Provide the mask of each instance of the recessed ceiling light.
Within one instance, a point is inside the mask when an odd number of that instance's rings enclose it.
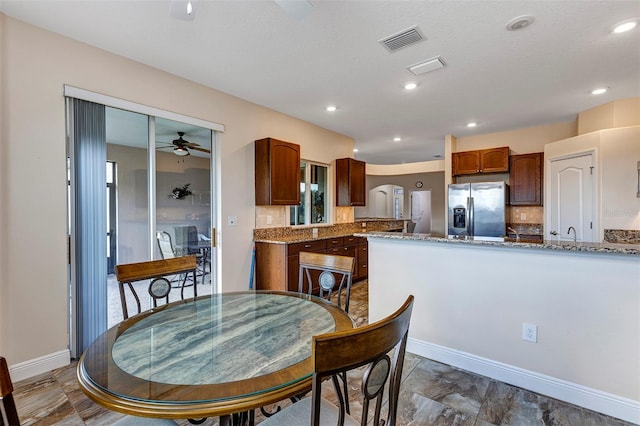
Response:
[[[393,140],[394,142],[398,142],[401,141],[401,137],[394,137]]]
[[[614,26],[612,32],[617,34],[626,32],[631,30],[636,27],[638,23],[638,19],[634,18],[635,19],[631,19],[623,21],[619,23]]]
[[[597,88],[591,91],[591,94],[596,95],[598,95],[603,94],[607,92],[608,88],[604,87],[602,88]]]
[[[357,147],[356,149],[355,147],[353,150],[354,153],[357,153],[358,151]]]
[[[469,122],[467,125],[467,127],[472,128],[472,127],[476,127],[477,125],[477,123],[475,122]]]
[[[412,90],[416,88],[417,87],[417,83],[413,82],[409,82],[405,84],[404,87],[407,90]]]
[[[337,110],[337,107],[333,105],[330,105],[326,107],[326,110],[330,112],[333,112]]]
[[[506,27],[508,31],[514,31],[519,30],[526,27],[530,25],[534,22],[535,18],[529,15],[523,15],[512,19],[508,23]]]

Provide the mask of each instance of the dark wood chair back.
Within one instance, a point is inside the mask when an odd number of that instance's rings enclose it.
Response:
[[[305,292],[304,285],[307,284],[306,293],[311,294],[318,290],[320,297],[330,300],[335,291],[337,294],[337,305],[347,312],[349,309],[350,293],[355,262],[356,258],[345,256],[306,252],[299,252],[299,286],[298,290],[301,294]],[[344,288],[345,298],[344,305],[342,302],[342,291]]]
[[[118,283],[124,320],[130,317],[126,301],[125,286],[128,287],[135,299],[137,308],[137,313],[141,313],[141,305],[140,298],[132,284],[139,281],[149,280],[148,293],[152,298],[154,307],[158,307],[158,301],[164,300],[164,304],[169,302],[169,293],[171,289],[171,280],[166,277],[178,275],[182,277],[181,290],[181,298],[184,299],[184,288],[190,274],[193,281],[194,291],[194,297],[197,297],[196,274],[196,256],[185,256],[180,257],[158,260],[127,264],[116,265],[115,271]]]
[[[395,426],[399,391],[414,297],[411,295],[397,311],[378,322],[351,330],[326,334],[313,337],[312,352],[314,367],[312,390],[311,423],[315,426],[320,425],[321,388],[324,380],[331,377],[339,400],[339,418],[344,421],[347,405],[338,382],[338,375],[367,364],[363,378],[361,391],[362,409],[362,425],[369,424],[370,402],[375,401],[373,425],[379,425],[382,405],[384,401],[388,401],[387,426]],[[384,399],[384,391],[387,381],[389,385],[389,397]],[[392,357],[388,354],[395,348]]]
[[[14,426],[15,425],[19,426],[20,423],[16,407],[13,396],[13,390],[14,390],[7,362],[4,357],[0,357],[0,408],[2,425]]]

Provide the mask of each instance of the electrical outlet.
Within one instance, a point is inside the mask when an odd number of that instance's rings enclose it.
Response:
[[[318,236],[318,228],[312,228],[312,236],[313,238],[317,238]]]
[[[525,221],[527,217],[526,214],[527,213],[521,213],[520,216],[520,220]]]
[[[526,341],[529,341],[535,343],[537,342],[537,325],[525,323],[523,323],[522,330],[522,339]]]
[[[271,225],[272,223],[272,217],[271,215],[267,215],[266,218],[267,225]]]
[[[236,226],[238,221],[237,216],[228,216],[228,226]]]

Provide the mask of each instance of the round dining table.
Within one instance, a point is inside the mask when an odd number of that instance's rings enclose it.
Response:
[[[217,416],[228,419],[230,415],[245,412],[301,394],[310,389],[313,370],[311,351],[312,336],[337,331],[352,329],[354,325],[348,314],[334,304],[315,296],[289,292],[250,291],[209,295],[168,304],[134,316],[111,328],[92,343],[82,355],[77,365],[77,376],[81,389],[95,402],[110,409],[132,415],[157,418],[194,419]]]

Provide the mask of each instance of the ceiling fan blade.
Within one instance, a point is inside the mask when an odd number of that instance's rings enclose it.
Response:
[[[191,142],[187,142],[185,141],[180,145],[185,146],[191,148],[199,147],[200,145],[196,143]]]
[[[212,152],[208,149],[203,148],[199,147],[189,147],[189,149],[192,149],[198,151],[209,153],[211,153]]]

